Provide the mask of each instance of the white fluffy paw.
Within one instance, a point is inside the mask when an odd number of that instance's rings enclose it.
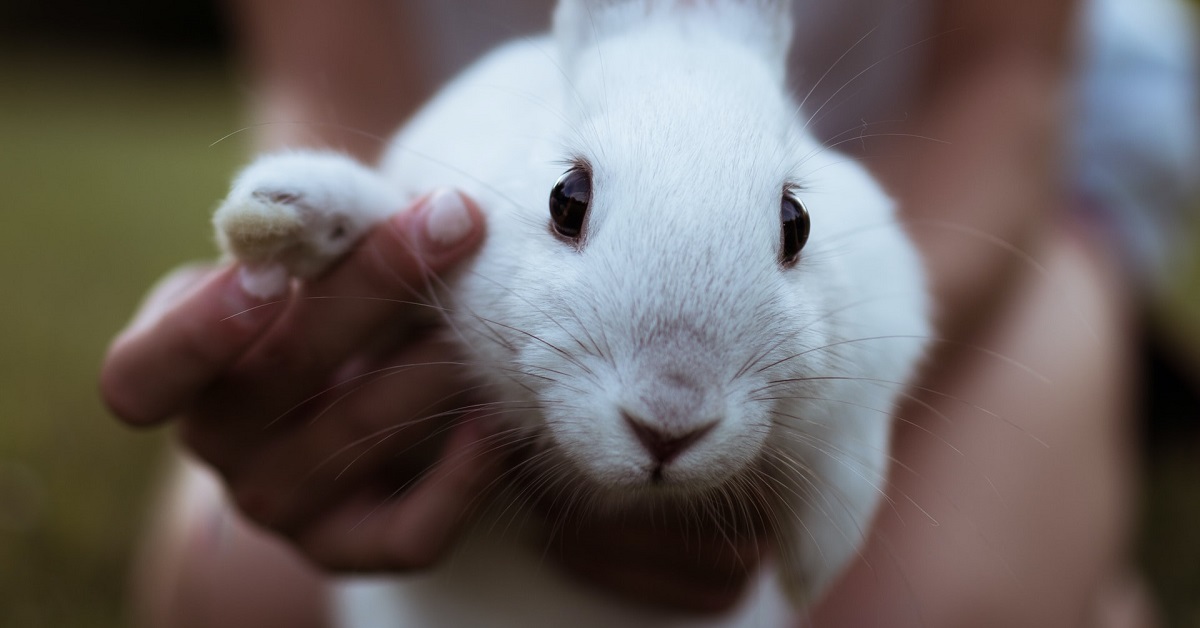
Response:
[[[294,152],[261,157],[239,174],[228,196],[213,216],[218,242],[224,251],[244,263],[243,282],[248,289],[260,295],[279,294],[285,289],[290,277],[308,278],[318,275],[344,254],[377,222],[400,207],[399,194],[387,186],[378,174],[343,155],[326,152]]]

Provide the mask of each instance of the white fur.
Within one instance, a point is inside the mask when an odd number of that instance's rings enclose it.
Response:
[[[703,622],[626,605],[570,582],[542,560],[536,518],[502,535],[491,523],[514,515],[491,510],[447,563],[425,576],[347,583],[340,598],[344,626],[773,626],[785,624],[788,604],[802,605],[816,596],[856,553],[882,496],[893,405],[916,367],[929,328],[918,256],[893,216],[893,205],[862,167],[820,146],[801,128],[802,117],[785,91],[781,69],[791,27],[782,2],[763,0],[566,0],[556,16],[556,36],[510,44],[486,57],[449,86],[395,139],[378,175],[312,153],[263,158],[242,175],[228,203],[265,219],[285,211],[252,200],[259,189],[299,191],[307,210],[353,217],[355,226],[379,219],[377,198],[403,198],[437,186],[457,186],[475,197],[488,214],[489,235],[479,255],[450,279],[451,322],[462,348],[499,399],[536,403],[539,409],[496,419],[528,431],[560,466],[555,480],[586,488],[600,509],[700,495],[752,478],[778,499],[771,517],[782,524],[777,574],[766,568],[747,600],[729,616]],[[573,248],[548,230],[547,197],[567,160],[585,160],[595,172],[585,244]],[[655,464],[619,415],[619,407],[650,417],[663,431],[680,431],[717,418],[714,430],[663,469],[660,484],[650,481]],[[785,184],[796,185],[812,216],[812,237],[794,269],[779,266],[780,200]],[[345,248],[297,260],[255,259],[255,264],[285,263],[305,277]],[[225,229],[222,243],[238,236]]]
[[[346,156],[330,152],[299,151],[263,156],[241,172],[228,195],[214,215],[218,242],[224,251],[244,262],[243,280],[248,290],[261,296],[274,296],[284,292],[289,274],[302,278],[314,277],[346,252],[373,224],[400,208],[403,198],[376,174]]]

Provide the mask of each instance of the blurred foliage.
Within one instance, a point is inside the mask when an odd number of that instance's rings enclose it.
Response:
[[[211,255],[209,212],[225,190],[230,175],[248,149],[235,138],[210,148],[210,144],[238,127],[239,96],[231,89],[229,74],[213,66],[159,65],[142,61],[116,63],[8,51],[0,57],[0,136],[4,139],[0,154],[0,271],[6,296],[0,311],[0,467],[0,626],[18,628],[82,628],[126,625],[122,612],[129,557],[143,521],[147,488],[156,480],[162,434],[139,434],[118,425],[101,406],[96,393],[97,367],[110,336],[124,323],[142,293],[161,273],[184,260]]]

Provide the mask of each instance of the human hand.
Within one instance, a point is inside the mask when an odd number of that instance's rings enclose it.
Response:
[[[472,251],[482,237],[482,217],[470,201],[466,205],[472,228],[458,241],[442,247],[425,235],[425,224],[438,202],[433,196],[378,227],[329,275],[301,287],[284,302],[263,302],[242,290],[237,267],[190,267],[177,271],[157,285],[127,329],[112,344],[102,372],[102,392],[112,411],[132,426],[150,426],[177,417],[186,446],[222,474],[234,502],[249,519],[290,539],[295,547],[323,569],[400,572],[432,566],[451,547],[477,496],[496,478],[504,457],[471,415],[461,419],[442,445],[440,466],[429,470],[436,452],[411,450],[452,426],[453,418],[441,414],[469,403],[458,394],[463,380],[457,366],[446,361],[450,350],[420,333],[419,323],[428,307],[412,302],[429,273],[445,270]],[[643,603],[703,613],[726,611],[740,599],[765,547],[748,538],[727,539],[714,528],[674,519],[625,512],[618,519],[591,512],[585,518],[549,507],[544,516],[571,521],[545,542],[561,547],[562,566],[588,584]]]
[[[581,581],[636,603],[696,614],[700,616],[728,612],[742,600],[762,561],[772,551],[773,542],[760,521],[749,523],[741,520],[748,514],[731,503],[712,503],[697,520],[697,509],[667,507],[648,510],[608,512],[551,505],[549,519],[557,523],[550,539],[548,555],[555,557],[567,572]]]
[[[426,198],[375,228],[347,259],[322,278],[299,287],[285,301],[263,302],[242,289],[237,266],[185,268],[161,282],[110,348],[101,373],[102,394],[113,412],[133,426],[157,425],[175,416],[188,449],[222,474],[234,502],[249,519],[289,538],[308,557],[326,569],[399,571],[430,566],[451,545],[477,495],[495,475],[504,455],[484,437],[478,421],[469,416],[454,422],[464,403],[461,373],[447,348],[422,331],[431,309],[425,296],[432,274],[446,270],[473,251],[483,238],[483,217],[474,204],[455,193],[445,192]],[[449,429],[440,454],[428,446]]]

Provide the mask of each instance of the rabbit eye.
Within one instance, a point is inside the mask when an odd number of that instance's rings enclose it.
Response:
[[[791,266],[797,261],[800,252],[807,242],[810,231],[810,219],[808,211],[802,202],[794,196],[791,191],[785,191],[781,204],[781,242],[782,240],[780,263],[785,266]]]
[[[574,168],[561,176],[550,193],[549,206],[552,228],[558,235],[571,240],[578,240],[582,235],[592,190],[590,174],[582,168]]]

